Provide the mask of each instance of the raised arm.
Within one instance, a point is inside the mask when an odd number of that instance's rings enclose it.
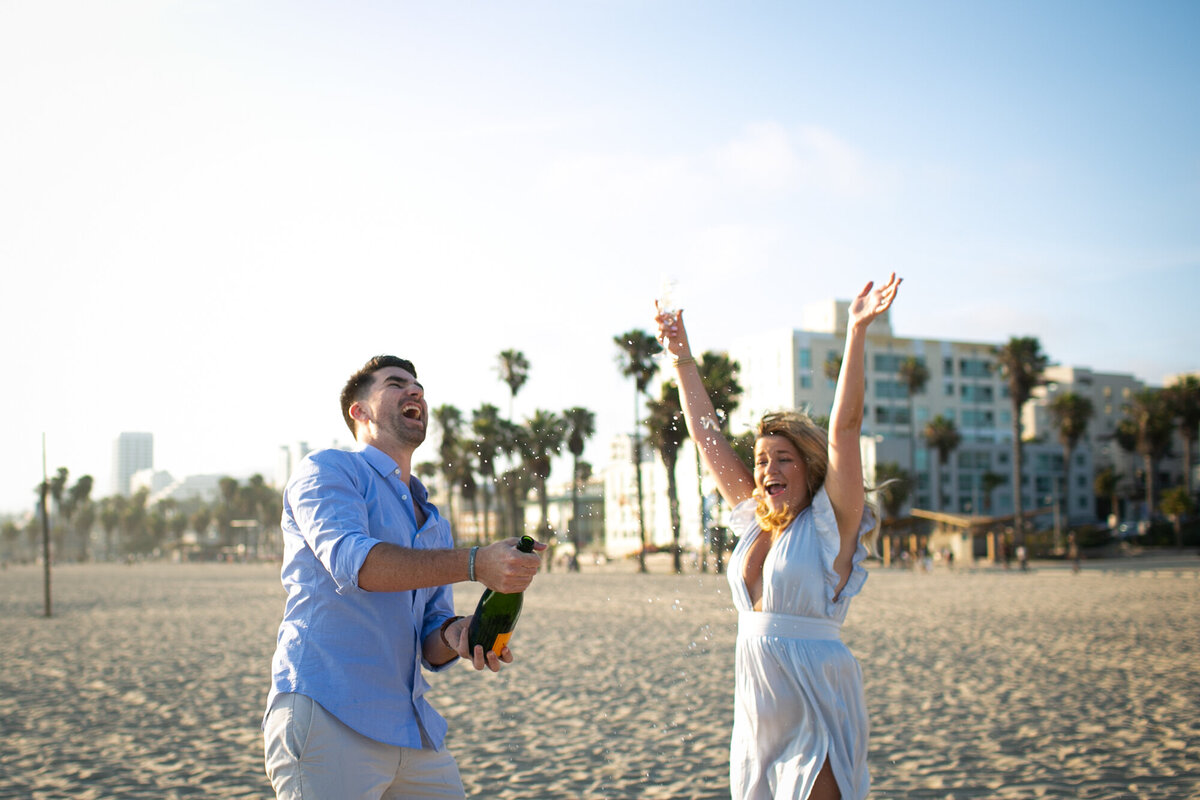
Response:
[[[658,327],[657,339],[673,358],[682,406],[689,433],[700,449],[702,460],[714,478],[721,496],[729,505],[734,506],[752,495],[754,486],[752,473],[739,459],[730,444],[721,432],[714,408],[706,390],[691,352],[686,331],[682,319],[682,311],[667,313],[660,312],[655,316]]]
[[[825,486],[835,513],[841,539],[841,549],[834,566],[849,575],[850,560],[857,546],[857,534],[865,502],[865,495],[859,439],[862,427],[865,386],[865,345],[867,330],[871,322],[891,306],[901,281],[893,273],[886,284],[877,288],[870,281],[850,305],[845,349],[829,423],[829,463]]]

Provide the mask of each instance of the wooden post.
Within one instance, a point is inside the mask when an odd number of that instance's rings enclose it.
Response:
[[[52,617],[51,592],[51,556],[49,526],[46,497],[48,492],[48,484],[46,462],[45,434],[42,433],[43,478],[40,490],[40,508],[43,526],[44,604],[44,617]]]

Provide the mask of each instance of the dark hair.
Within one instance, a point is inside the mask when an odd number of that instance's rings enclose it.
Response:
[[[370,389],[374,381],[374,374],[379,370],[390,367],[396,367],[409,372],[415,379],[417,375],[414,365],[409,361],[392,355],[377,355],[371,359],[349,378],[340,395],[341,408],[344,420],[352,433],[356,433],[354,421],[350,414],[350,406],[364,397]]]

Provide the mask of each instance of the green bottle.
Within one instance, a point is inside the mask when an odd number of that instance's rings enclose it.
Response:
[[[479,600],[473,616],[469,630],[469,647],[472,653],[476,645],[482,645],[485,653],[490,649],[499,655],[511,637],[521,611],[523,602],[523,593],[499,593],[486,588]],[[522,536],[516,548],[522,552],[533,553],[535,540],[527,535]]]

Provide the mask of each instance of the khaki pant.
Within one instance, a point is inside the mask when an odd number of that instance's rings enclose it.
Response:
[[[314,701],[303,695],[287,692],[276,697],[267,715],[264,731],[266,771],[279,800],[418,800],[450,798],[464,800],[465,794],[456,764],[448,750],[412,749],[377,742],[352,730]]]

